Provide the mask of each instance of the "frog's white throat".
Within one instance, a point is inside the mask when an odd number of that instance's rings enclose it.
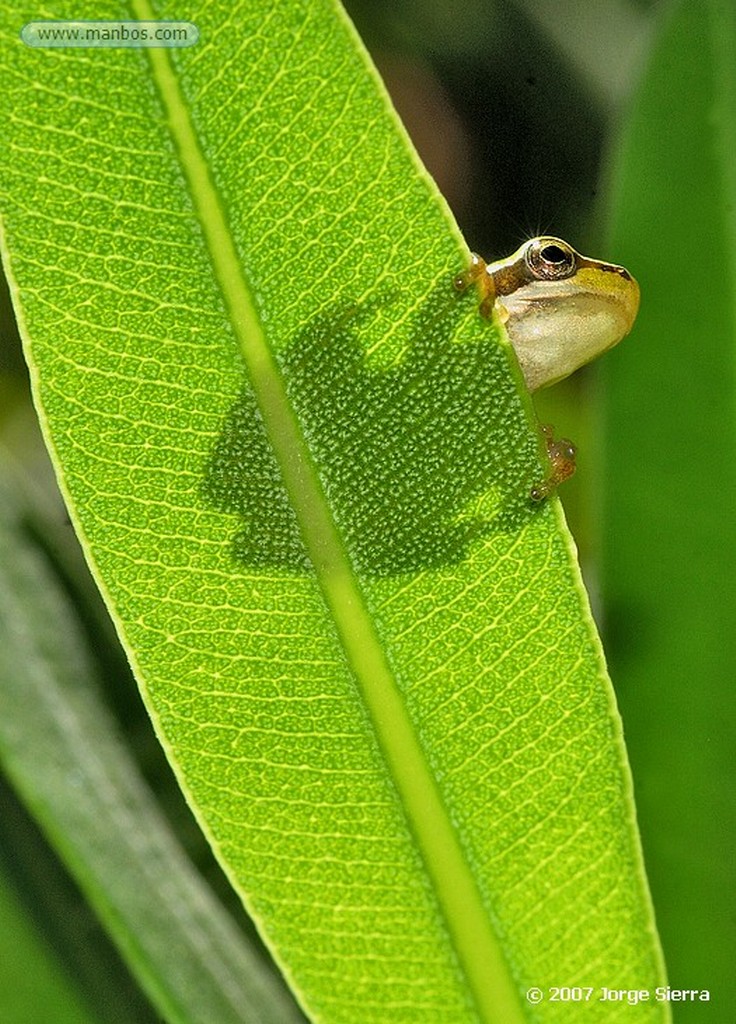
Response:
[[[593,291],[580,288],[573,279],[558,281],[535,281],[497,299],[497,311],[506,328],[515,351],[528,389],[533,391],[562,379],[622,339],[630,331],[638,305],[638,288],[632,296],[630,288]]]

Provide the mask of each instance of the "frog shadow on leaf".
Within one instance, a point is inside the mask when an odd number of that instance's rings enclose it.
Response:
[[[279,356],[279,366],[337,524],[356,569],[375,577],[453,565],[467,557],[470,545],[494,533],[518,528],[536,512],[530,503],[524,473],[534,473],[534,451],[502,352],[492,332],[479,325],[477,340],[456,342],[453,337],[464,310],[444,285],[437,288],[413,319],[410,343],[401,361],[388,369],[374,364],[361,343],[361,333],[377,311],[395,306],[397,299],[387,295],[360,306],[345,304],[308,322]],[[248,382],[227,416],[206,471],[203,489],[206,501],[217,509],[240,516],[244,524],[233,539],[233,558],[249,567],[303,573],[313,571],[251,388]],[[502,465],[493,455],[492,433],[501,421],[518,436],[518,444]],[[492,488],[494,492],[491,517],[472,509]]]

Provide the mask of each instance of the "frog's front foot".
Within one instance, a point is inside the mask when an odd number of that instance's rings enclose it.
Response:
[[[482,315],[488,319],[492,318],[494,307],[496,300],[496,295],[493,277],[485,260],[473,252],[471,256],[471,262],[469,268],[456,276],[453,282],[455,288],[459,291],[464,291],[473,284],[477,285],[480,298],[479,308]]]
[[[541,429],[544,435],[548,457],[551,468],[549,475],[542,481],[532,486],[529,496],[535,501],[540,501],[551,495],[558,485],[568,479],[575,473],[576,465],[576,447],[569,439],[563,438],[556,441],[554,437],[553,426],[544,424]]]

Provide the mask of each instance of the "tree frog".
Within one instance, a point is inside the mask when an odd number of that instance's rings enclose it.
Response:
[[[527,241],[511,257],[489,264],[473,253],[470,267],[455,278],[455,287],[461,292],[475,282],[480,296],[480,311],[487,319],[497,316],[506,328],[528,388],[533,391],[557,382],[617,343],[630,331],[639,308],[639,286],[624,267],[583,257],[566,242],[553,236],[540,236]],[[532,499],[539,500],[549,495],[559,483],[571,476],[575,469],[575,446],[565,438],[555,442],[551,427],[543,427],[551,470],[549,478],[531,488]]]

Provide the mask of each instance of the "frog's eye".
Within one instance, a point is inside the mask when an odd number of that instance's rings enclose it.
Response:
[[[548,237],[534,239],[529,245],[524,256],[528,266],[535,278],[543,280],[558,280],[572,276],[576,270],[576,254],[574,249],[561,239]]]

